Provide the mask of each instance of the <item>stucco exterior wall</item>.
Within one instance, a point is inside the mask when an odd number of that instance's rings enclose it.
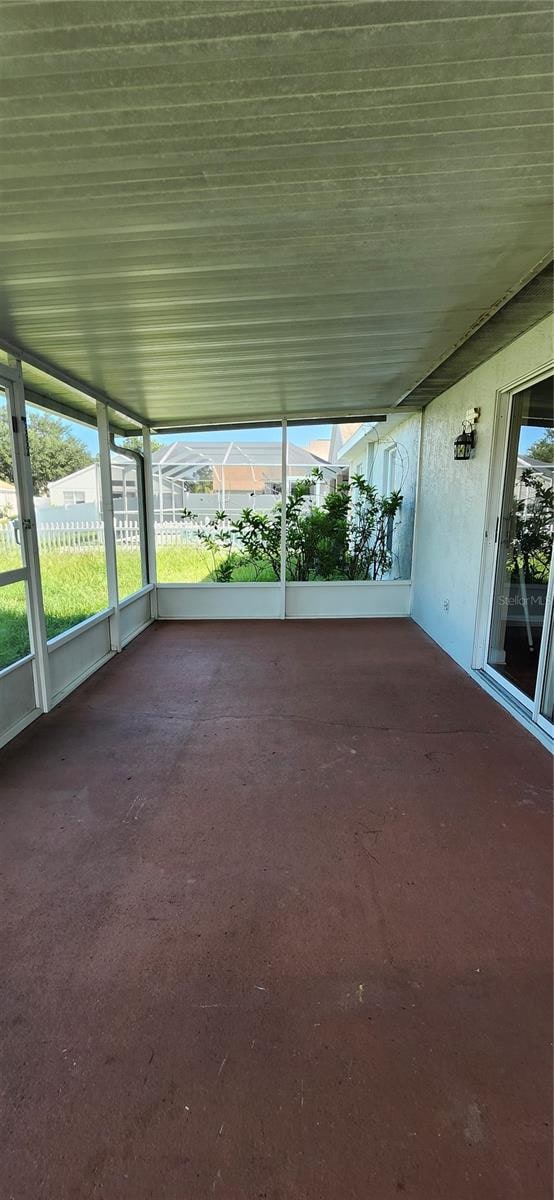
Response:
[[[378,426],[376,431],[371,431],[341,455],[340,461],[349,467],[351,475],[360,472],[384,494],[391,490],[387,460],[392,449],[396,449],[394,488],[401,491],[403,498],[402,506],[394,528],[392,547],[393,564],[388,579],[410,580],[412,561],[412,550],[415,510],[419,446],[420,413],[413,413],[389,429],[386,425]]]
[[[384,444],[379,442],[374,474],[374,480],[381,489],[385,487],[386,464],[384,460],[390,446],[394,445],[396,449],[396,468],[395,487],[402,492],[403,499],[400,514],[396,523],[393,536],[393,564],[390,578],[410,579],[412,570],[412,559],[418,465],[421,413],[414,413],[392,431],[389,439]]]
[[[465,669],[471,668],[475,632],[481,560],[485,530],[488,481],[491,464],[493,427],[497,392],[513,387],[525,374],[546,369],[552,360],[554,329],[553,318],[546,318],[432,402],[423,412],[421,467],[412,581],[412,617]],[[453,443],[462,426],[466,411],[475,406],[481,409],[474,458],[465,462],[456,462],[453,457]]]

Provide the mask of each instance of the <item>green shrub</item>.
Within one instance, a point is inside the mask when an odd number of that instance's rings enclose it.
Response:
[[[287,580],[296,581],[331,580],[379,580],[390,570],[392,559],[389,547],[391,530],[402,503],[402,497],[397,490],[385,498],[359,474],[341,484],[324,498],[322,505],[308,508],[305,503],[314,481],[323,478],[317,467],[309,477],[295,482],[286,501],[287,542],[286,555]],[[214,558],[213,578],[219,582],[231,582],[238,567],[250,566],[256,579],[269,569],[273,578],[279,579],[281,554],[281,501],[269,513],[261,513],[247,508],[231,522],[224,511],[217,512],[199,538]]]

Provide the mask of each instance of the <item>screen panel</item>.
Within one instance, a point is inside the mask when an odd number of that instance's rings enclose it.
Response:
[[[153,455],[153,480],[156,527],[157,575],[159,583],[265,583],[278,581],[280,577],[280,511],[282,480],[281,426],[268,428],[216,431],[185,435],[158,445]]]

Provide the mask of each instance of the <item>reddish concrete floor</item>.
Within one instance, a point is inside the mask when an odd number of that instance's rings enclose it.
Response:
[[[2,967],[2,1069],[1,1196],[18,1200],[218,1200],[505,1200],[550,1198],[551,933],[550,764],[548,754],[408,621],[159,624],[3,752],[1,764]]]

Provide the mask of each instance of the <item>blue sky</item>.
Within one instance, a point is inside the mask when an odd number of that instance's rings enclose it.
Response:
[[[221,442],[235,440],[243,442],[264,441],[279,442],[281,435],[280,426],[267,429],[241,429],[183,434],[154,435],[158,441],[168,444],[176,440],[182,440],[192,443],[206,440]],[[332,426],[328,424],[319,424],[295,427],[289,430],[289,440],[298,445],[304,446],[313,440],[330,438]],[[66,422],[67,428],[85,444],[90,452],[95,455],[98,449],[97,436],[96,431],[76,422]],[[520,430],[519,448],[524,454],[533,443],[541,438],[547,430],[542,428],[525,426]]]
[[[208,441],[225,442],[231,440],[235,440],[243,442],[264,441],[279,442],[281,437],[280,427],[265,429],[247,429],[181,434],[163,435],[153,434],[156,440],[166,444],[179,440],[187,441],[189,443]],[[320,424],[294,428],[289,430],[289,440],[298,445],[305,445],[315,439],[330,438],[331,432],[331,425]],[[96,431],[75,423],[68,423],[68,428],[79,438],[84,442],[91,453],[97,454],[97,438]]]
[[[531,445],[542,438],[546,434],[546,429],[528,426],[522,428],[520,432],[519,445],[519,450],[524,453],[525,453]]]

